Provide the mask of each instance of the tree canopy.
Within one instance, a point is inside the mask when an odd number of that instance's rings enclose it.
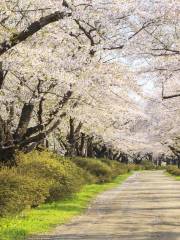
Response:
[[[89,136],[101,137],[106,144],[125,152],[153,151],[157,153],[176,154],[180,150],[175,150],[180,132],[179,125],[179,103],[180,99],[179,64],[180,57],[179,24],[179,5],[177,1],[168,0],[155,2],[138,0],[119,1],[115,0],[71,0],[63,1],[51,0],[47,1],[37,0],[30,0],[24,1],[14,0],[10,1],[2,0],[0,4],[0,94],[1,108],[0,121],[0,153],[9,150],[12,154],[16,149],[25,150],[37,147],[42,141],[54,138],[64,137],[68,134],[69,124],[69,118],[76,119],[77,124],[82,122],[81,131]]]

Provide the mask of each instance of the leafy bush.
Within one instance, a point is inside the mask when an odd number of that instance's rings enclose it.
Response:
[[[100,159],[100,160],[108,165],[111,169],[113,177],[117,177],[119,175],[128,173],[130,171],[128,166],[127,164],[123,164],[119,162],[114,160],[104,159]]]
[[[91,174],[96,180],[97,183],[107,182],[111,180],[113,176],[112,169],[105,163],[97,159],[90,158],[86,159],[88,158],[76,157],[78,158],[72,158],[72,161],[79,167],[85,170]]]
[[[16,169],[12,169],[4,168],[0,170],[0,216],[2,216],[14,214],[19,212],[23,210],[28,207],[35,206],[36,206],[43,202],[47,197],[49,193],[48,192],[49,187],[47,182],[40,180],[40,179],[37,181],[33,178],[22,175],[19,174]]]
[[[2,167],[0,169],[0,216],[12,215],[18,213],[27,208],[34,207],[44,202],[49,202],[61,199],[71,195],[80,190],[81,186],[86,183],[97,183],[108,182],[113,178],[121,174],[127,173],[130,170],[127,165],[118,162],[105,159],[100,159],[78,158],[68,159],[57,155],[47,151],[41,152],[35,151],[27,154],[19,153],[17,157],[17,167],[11,169]]]
[[[51,153],[46,151],[42,152],[35,151],[28,154],[19,154],[18,159],[19,159],[17,168],[19,173],[27,175],[33,178],[38,180],[40,178],[46,181],[50,182],[49,192],[49,196],[46,201],[53,201],[61,199],[66,197],[80,190],[83,183],[83,175],[82,170],[69,160],[63,158],[57,157],[57,155]]]
[[[144,170],[152,170],[156,169],[156,166],[150,161],[145,160],[143,161],[142,161],[141,165]]]
[[[138,171],[146,169],[144,168],[143,165],[131,163],[129,164],[128,165],[129,171]]]
[[[178,176],[180,176],[180,170],[177,166],[173,165],[169,165],[169,167],[168,165],[166,169],[167,171],[168,172],[173,175]]]

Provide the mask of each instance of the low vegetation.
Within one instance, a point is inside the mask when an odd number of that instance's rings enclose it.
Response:
[[[132,171],[156,169],[155,165],[148,162],[144,162],[140,165],[134,164],[124,164],[114,160],[77,157],[66,158],[48,151],[34,151],[28,154],[20,153],[16,156],[16,166],[10,168],[1,166],[0,171],[0,240],[22,239],[29,234],[43,232],[58,224],[66,222],[73,216],[81,212],[87,205],[90,200],[98,193],[111,187],[125,179]]]
[[[173,165],[169,165],[169,167],[168,165],[166,169],[167,171],[167,172],[173,175],[178,176],[180,177],[180,170],[177,166]]]
[[[46,198],[46,202],[49,202],[58,200],[63,199],[68,196],[70,196],[74,193],[80,190],[85,181],[83,177],[84,175],[84,171],[76,166],[73,162],[69,160],[47,151],[41,152],[34,151],[34,152],[27,154],[19,154],[19,160],[17,169],[19,174],[22,174],[30,177],[30,178],[38,180],[41,179],[49,185],[49,192]]]
[[[88,184],[110,182],[114,178],[121,174],[128,173],[131,169],[127,166],[114,161],[83,158],[72,158],[70,159],[58,156],[51,152],[46,151],[42,152],[35,151],[26,155],[22,153],[17,156],[17,166],[12,168],[2,167],[0,171],[0,216],[14,215],[26,209],[38,206],[43,203],[47,203],[67,198],[80,191],[83,185]]]
[[[91,184],[83,186],[82,190],[71,198],[66,199],[51,203],[43,204],[36,208],[29,210],[27,210],[13,218],[11,217],[2,218],[0,224],[0,240],[22,240],[26,239],[27,235],[36,234],[48,231],[55,227],[56,225],[63,224],[69,221],[73,217],[83,212],[87,207],[89,203],[97,194],[116,186],[124,181],[130,174],[120,175],[109,183],[101,184]]]
[[[120,164],[118,165],[117,170],[112,167],[114,166],[109,163],[109,164],[106,163],[111,161],[109,160],[106,161],[108,162],[104,162],[100,160],[95,159],[79,158],[72,158],[72,160],[77,166],[86,171],[90,174],[96,183],[102,183],[111,181],[114,176],[115,178],[118,174],[119,175],[118,169],[120,170],[121,167]],[[123,173],[127,172],[126,171],[123,167]]]
[[[154,164],[154,163],[150,161],[145,160],[141,162],[141,166],[143,170],[157,170],[164,169],[164,167],[162,166],[158,166]]]
[[[78,214],[85,209],[90,200],[100,192],[105,190],[118,184],[129,176],[129,172],[135,167],[128,165],[122,164],[115,161],[81,158],[68,159],[63,157],[60,157],[50,152],[41,152],[35,151],[29,154],[19,154],[17,157],[17,166],[11,169],[3,167],[0,170],[0,210],[1,214],[0,229],[0,240],[17,240],[24,239],[27,235],[46,231],[58,224],[65,223],[72,217]]]

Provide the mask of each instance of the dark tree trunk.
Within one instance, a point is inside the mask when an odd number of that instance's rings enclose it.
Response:
[[[162,166],[162,160],[161,157],[158,161],[158,166]]]
[[[68,155],[72,157],[76,155],[75,152],[75,144],[76,144],[74,136],[75,130],[74,123],[74,119],[72,118],[71,117],[69,122],[70,124],[70,129],[68,139],[69,144],[68,151]]]
[[[121,162],[127,164],[128,164],[128,158],[126,154],[122,154],[121,157]]]
[[[89,137],[87,141],[87,156],[90,157],[94,157],[93,146],[93,137]]]
[[[3,64],[4,63],[0,62],[0,88],[1,90],[3,85],[4,79],[4,75],[3,68]]]
[[[103,158],[107,157],[107,149],[105,145],[98,145],[97,143],[96,147],[94,147],[95,154],[97,158]]]
[[[34,110],[34,105],[30,103],[28,104],[25,103],[22,110],[21,115],[17,129],[14,137],[16,138],[14,139],[19,141],[26,133],[32,116],[33,108]]]
[[[47,136],[57,128],[60,123],[60,120],[67,114],[63,113],[60,115],[58,120],[54,120],[59,112],[68,101],[72,94],[69,90],[58,103],[56,109],[50,112],[49,117],[45,124],[43,124],[42,113],[43,109],[41,108],[43,107],[42,103],[45,99],[41,99],[40,109],[38,113],[39,118],[39,122],[36,126],[28,127],[32,118],[34,107],[33,103],[25,103],[22,109],[18,125],[15,132],[13,127],[14,111],[14,104],[13,102],[9,108],[7,108],[9,112],[8,120],[3,120],[0,115],[0,163],[11,162],[14,166],[14,157],[16,150],[21,151],[28,152],[41,145],[44,147],[48,147]],[[79,125],[77,131],[80,127]],[[46,140],[46,145],[45,143]]]
[[[13,142],[13,138],[10,126],[8,125],[8,121],[3,120],[0,116],[0,162],[4,164],[5,163],[12,161],[13,163],[15,150]]]
[[[180,156],[178,156],[178,161],[177,159],[178,165],[179,170],[180,168]]]
[[[112,160],[117,160],[118,153],[112,153]]]
[[[71,117],[70,116],[69,123],[69,132],[67,136],[67,147],[66,151],[67,151],[66,155],[72,157],[74,156],[81,155],[83,150],[83,145],[84,145],[82,137],[80,134],[80,131],[82,127],[82,123],[80,122],[76,128],[75,125],[75,119]]]
[[[80,144],[79,151],[79,155],[83,157],[86,155],[85,150],[85,139],[86,137],[84,133],[81,133]]]

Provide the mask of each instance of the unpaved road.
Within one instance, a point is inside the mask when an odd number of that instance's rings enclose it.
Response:
[[[180,240],[180,182],[173,180],[173,178],[167,176],[161,171],[148,171],[136,173],[132,176],[122,185],[112,190],[106,192],[100,195],[84,215],[74,219],[71,223],[57,228],[52,235],[41,236],[33,238],[33,240],[78,240],[114,240],[118,239],[125,240]]]

